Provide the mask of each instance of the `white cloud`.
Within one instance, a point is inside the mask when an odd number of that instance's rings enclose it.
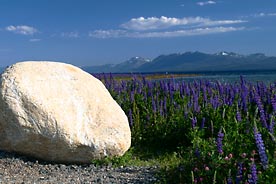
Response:
[[[32,35],[37,32],[39,31],[33,27],[25,25],[21,25],[17,26],[9,25],[11,26],[7,26],[5,29],[8,31],[13,32],[17,34],[28,35]]]
[[[197,5],[202,6],[214,4],[216,4],[216,2],[211,0],[203,2],[197,2]]]
[[[98,30],[90,32],[89,33],[89,37],[102,38],[115,38],[124,37],[128,37],[129,33],[127,31],[123,30]]]
[[[262,13],[258,13],[251,15],[254,17],[263,17],[272,16],[276,16],[276,13],[266,13],[260,12]]]
[[[79,33],[77,32],[62,32],[61,35],[62,37],[75,38],[79,38]]]
[[[266,15],[271,16],[276,16],[276,13],[269,13]]]
[[[199,17],[186,17],[182,18],[168,17],[162,16],[159,18],[155,17],[143,18],[145,17],[134,18],[127,22],[121,25],[122,28],[130,30],[142,31],[158,29],[164,29],[177,26],[192,26],[190,25],[196,26],[194,25],[200,26],[204,25],[211,26],[215,26],[229,24],[234,24],[246,22],[247,21],[239,20],[212,20],[208,18]]]
[[[174,18],[162,16],[159,18],[155,17],[143,18],[145,17],[134,18],[127,22],[121,25],[121,27],[126,29],[133,30],[146,30],[161,29],[168,28],[174,26],[180,25],[184,25],[202,22],[203,21],[201,17],[181,18],[183,19],[176,18],[172,17]]]
[[[157,37],[180,37],[189,36],[204,35],[208,34],[221,33],[237,31],[243,30],[246,28],[242,27],[237,27],[239,28],[233,27],[214,27],[208,28],[208,27],[206,28],[200,28],[188,30],[179,30],[173,31],[159,32],[155,32],[143,33],[137,36],[142,38]]]
[[[37,42],[41,41],[41,39],[33,38],[34,39],[30,39],[29,42]]]
[[[202,35],[220,33],[231,32],[236,31],[240,31],[246,29],[243,27],[205,27],[207,28],[202,28],[183,30],[184,29],[174,31],[170,31],[152,32],[131,32],[123,30],[97,30],[89,33],[90,38],[91,37],[100,38],[119,38],[123,37],[128,38],[161,38],[180,37],[191,36]]]
[[[214,21],[209,19],[209,20],[204,21],[202,24],[202,25],[209,26],[225,25],[231,24],[235,24],[244,23],[248,21],[240,20],[216,20]]]

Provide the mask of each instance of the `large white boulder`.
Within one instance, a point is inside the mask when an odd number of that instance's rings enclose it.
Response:
[[[88,163],[95,159],[100,159],[106,156],[121,156],[129,149],[131,142],[131,133],[126,115],[120,107],[113,99],[103,84],[91,75],[76,67],[68,64],[53,62],[33,62],[29,61],[15,64],[6,69],[1,76],[0,87],[0,149],[19,153],[49,161],[69,163]]]

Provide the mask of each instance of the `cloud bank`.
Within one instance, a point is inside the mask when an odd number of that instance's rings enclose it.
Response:
[[[97,30],[89,33],[90,38],[91,37],[98,38],[161,38],[180,37],[189,36],[202,35],[218,33],[223,33],[227,32],[240,31],[245,29],[245,27],[207,27],[205,28],[201,28],[185,30],[168,31],[156,32],[130,32],[123,30]]]
[[[246,22],[247,21],[239,20],[212,20],[208,18],[199,17],[190,17],[178,18],[161,16],[160,18],[155,17],[143,18],[145,17],[134,18],[127,22],[121,25],[122,28],[130,30],[142,31],[149,30],[160,29],[164,29],[177,26],[187,26],[191,25],[202,26],[214,26],[230,24],[234,24]]]
[[[61,35],[62,37],[73,38],[79,38],[80,37],[78,32],[62,32]]]
[[[202,35],[227,32],[240,31],[246,29],[243,27],[234,27],[228,25],[245,23],[247,21],[241,20],[213,20],[209,18],[199,17],[185,17],[181,18],[169,17],[161,16],[160,18],[156,17],[152,17],[144,18],[145,17],[134,18],[118,26],[123,29],[99,30],[89,32],[89,37],[100,38],[123,38],[121,37],[130,38],[161,38],[178,37],[189,36]]]
[[[28,35],[32,35],[36,33],[37,32],[39,31],[33,27],[25,25],[21,25],[17,26],[9,25],[11,26],[8,26],[4,29],[7,31],[12,32],[17,34]]]
[[[203,2],[197,2],[197,5],[202,6],[214,4],[216,4],[216,2],[211,0]]]
[[[263,13],[258,13],[253,15],[253,17],[265,17],[272,16],[276,16],[276,13],[265,13],[261,12]]]

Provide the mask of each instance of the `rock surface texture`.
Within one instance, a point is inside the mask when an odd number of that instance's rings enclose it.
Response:
[[[90,163],[92,159],[100,159],[106,156],[121,156],[127,151],[131,143],[131,133],[126,115],[120,107],[113,99],[103,84],[91,75],[78,68],[68,64],[53,62],[30,62],[17,63],[6,69],[1,76],[0,93],[0,149],[11,152],[15,152],[23,154],[48,161],[68,163]]]

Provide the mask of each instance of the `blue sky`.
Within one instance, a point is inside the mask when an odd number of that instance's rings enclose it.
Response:
[[[47,60],[65,62],[78,66],[99,65],[109,63],[120,63],[132,57],[137,56],[152,58],[162,54],[181,53],[188,51],[199,51],[209,53],[215,53],[221,51],[229,51],[244,54],[248,54],[260,52],[270,56],[276,56],[276,0],[270,0],[142,0],[0,0],[0,66],[6,66],[20,61],[31,60]]]

